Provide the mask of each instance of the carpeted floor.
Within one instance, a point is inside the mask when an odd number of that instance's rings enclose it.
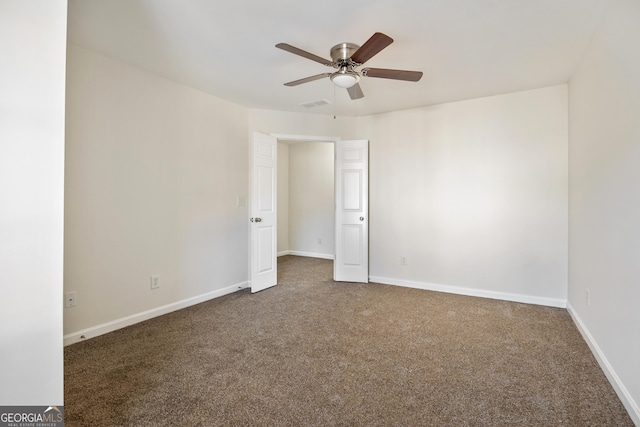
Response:
[[[65,426],[539,426],[634,426],[625,410],[565,310],[374,284],[333,283],[331,261],[288,256],[279,258],[279,286],[251,295],[247,289],[65,348]]]

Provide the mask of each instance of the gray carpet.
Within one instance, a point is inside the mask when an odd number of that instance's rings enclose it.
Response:
[[[333,283],[331,261],[289,256],[279,258],[279,285],[253,295],[244,290],[65,348],[65,426],[540,426],[634,426],[566,310],[373,284]]]

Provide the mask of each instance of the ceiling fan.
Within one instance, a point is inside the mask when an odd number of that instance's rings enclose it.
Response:
[[[371,77],[418,82],[424,73],[416,71],[375,68],[364,68],[358,71],[357,69],[393,42],[392,38],[382,33],[376,32],[361,46],[351,43],[341,43],[331,48],[330,53],[331,61],[285,43],[279,43],[275,47],[337,69],[334,73],[324,73],[285,83],[285,86],[295,86],[328,77],[337,87],[346,88],[352,100],[363,98],[364,94],[358,83],[361,77]]]

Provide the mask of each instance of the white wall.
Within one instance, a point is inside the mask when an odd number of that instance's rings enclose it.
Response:
[[[551,305],[564,306],[567,294],[567,137],[567,86],[562,85],[548,88],[359,118],[359,137],[370,139],[370,276],[376,281]],[[404,256],[408,265],[400,265]]]
[[[600,30],[596,35],[579,68],[570,81],[569,91],[570,155],[570,177],[569,304],[572,312],[636,423],[640,425],[640,324],[640,87],[640,51],[637,44],[640,36],[640,2],[631,0],[613,0]],[[590,290],[590,307],[585,296]]]
[[[290,250],[295,253],[326,258],[333,258],[334,252],[334,144],[325,142],[303,142],[289,145],[289,238]]]
[[[289,145],[281,142],[277,144],[278,153],[277,164],[278,171],[277,178],[277,253],[287,253],[290,247],[289,236]]]
[[[0,385],[0,405],[63,405],[63,360],[62,337],[64,138],[66,25],[67,0],[0,1],[0,287],[3,292],[0,302]]]
[[[237,206],[237,196],[248,197],[248,111],[244,108],[75,46],[69,46],[68,60],[65,245],[65,291],[77,291],[77,306],[65,309],[65,334],[69,335],[67,342],[78,340],[81,332],[88,337],[237,289],[247,282],[248,206]],[[151,291],[150,275],[160,274],[160,289]]]

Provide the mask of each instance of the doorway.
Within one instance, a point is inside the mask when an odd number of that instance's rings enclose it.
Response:
[[[352,282],[368,283],[368,141],[364,140],[341,141],[339,137],[328,137],[279,135],[254,132],[251,144],[250,229],[250,278],[252,293],[277,285],[277,209],[278,141],[317,142],[333,142],[334,148],[334,234],[334,280]],[[317,245],[322,245],[322,235],[315,239]],[[325,250],[326,255],[330,255],[332,251]],[[301,173],[309,173],[303,169]]]
[[[330,142],[300,141],[278,141],[278,190],[277,203],[278,217],[277,221],[278,231],[277,256],[292,255],[334,260],[334,144]]]

